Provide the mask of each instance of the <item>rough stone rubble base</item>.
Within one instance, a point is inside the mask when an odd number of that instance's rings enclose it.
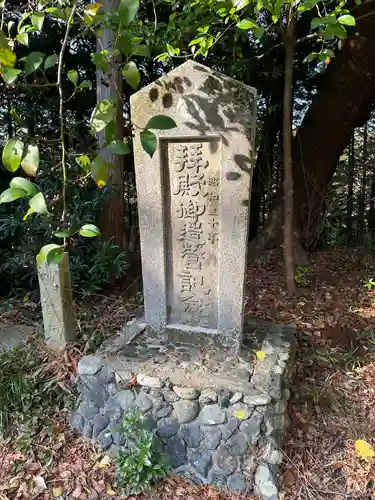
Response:
[[[262,500],[275,500],[279,498],[277,477],[279,466],[283,458],[281,448],[283,436],[287,423],[287,401],[290,395],[288,385],[292,375],[294,346],[291,327],[273,326],[264,337],[258,349],[265,353],[264,360],[255,362],[250,381],[254,390],[246,396],[242,392],[208,387],[201,389],[172,385],[169,379],[163,379],[145,374],[137,374],[137,387],[133,389],[123,380],[124,372],[118,373],[113,369],[113,364],[103,356],[92,355],[82,358],[78,367],[78,386],[79,398],[71,419],[72,427],[86,437],[92,439],[109,454],[115,456],[122,443],[117,429],[126,411],[137,407],[145,416],[148,427],[155,429],[170,459],[174,471],[198,484],[214,484],[222,488],[249,494],[258,494]],[[235,415],[241,415],[241,421]]]

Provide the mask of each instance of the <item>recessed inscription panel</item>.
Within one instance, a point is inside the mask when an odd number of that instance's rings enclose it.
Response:
[[[166,271],[167,283],[167,303],[168,323],[216,329],[218,325],[217,301],[217,271],[219,224],[220,143],[219,138],[193,138],[195,139],[167,140],[163,141],[163,161],[165,212],[166,219],[167,249]]]

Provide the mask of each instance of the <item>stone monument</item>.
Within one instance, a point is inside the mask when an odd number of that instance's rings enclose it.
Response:
[[[177,128],[157,131],[158,142],[156,151],[152,158],[143,150],[139,133],[134,140],[134,149],[144,289],[145,318],[155,332],[180,332],[183,339],[195,334],[215,337],[226,346],[240,348],[243,318],[243,294],[252,170],[254,162],[254,145],[256,114],[256,93],[254,89],[192,61],[187,61],[164,77],[131,96],[132,115],[137,126],[143,128],[154,115],[167,115],[176,122]]]
[[[66,252],[62,261],[58,264],[50,264],[44,262],[38,266],[38,275],[44,327],[44,333],[47,344],[54,348],[60,348],[65,346],[67,342],[75,340],[75,328],[73,316],[71,279],[69,265],[69,256]]]

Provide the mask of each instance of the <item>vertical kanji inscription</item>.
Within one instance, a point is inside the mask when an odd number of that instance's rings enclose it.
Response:
[[[166,175],[166,213],[168,226],[167,239],[168,252],[167,265],[168,286],[167,297],[168,323],[192,326],[198,326],[217,329],[217,265],[219,230],[219,187],[220,151],[218,139],[197,139],[184,141],[170,140],[166,145],[165,165]]]

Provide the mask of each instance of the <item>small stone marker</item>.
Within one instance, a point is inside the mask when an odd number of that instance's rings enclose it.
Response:
[[[192,61],[187,61],[176,69],[133,95],[131,99],[132,115],[138,127],[145,127],[151,117],[158,115],[167,115],[175,120],[177,128],[155,131],[158,138],[157,149],[152,158],[144,151],[138,133],[134,141],[134,148],[142,258],[146,320],[155,332],[181,332],[186,341],[193,334],[204,334],[218,337],[222,344],[235,349],[240,348],[243,320],[243,292],[246,261],[250,191],[253,166],[256,111],[256,93],[254,89]]]
[[[51,347],[58,348],[65,346],[67,342],[74,340],[75,336],[75,329],[73,315],[71,278],[70,274],[68,253],[65,253],[64,258],[59,264],[48,264],[45,262],[38,266],[38,274],[44,326],[45,337],[46,341]]]

